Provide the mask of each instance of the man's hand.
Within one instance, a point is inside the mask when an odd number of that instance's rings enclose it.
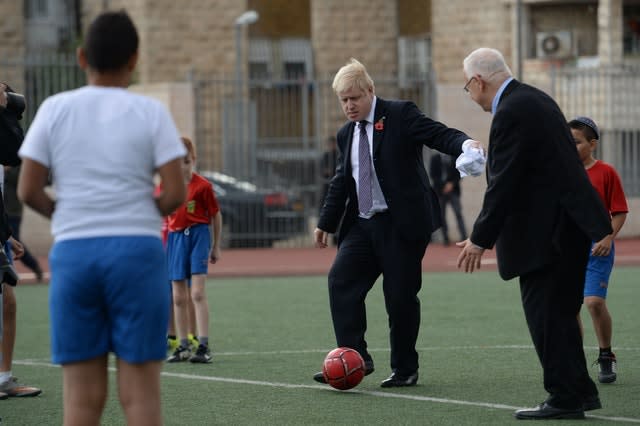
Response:
[[[443,187],[442,192],[444,194],[448,194],[452,192],[454,188],[454,186],[452,182],[446,182]]]
[[[613,234],[608,235],[600,241],[594,243],[591,252],[593,256],[607,256],[610,254],[612,241],[613,241]]]
[[[458,257],[458,262],[457,264],[458,268],[464,267],[464,271],[467,273],[473,273],[475,269],[480,269],[481,265],[481,258],[485,250],[485,249],[480,247],[473,243],[468,239],[461,242],[456,243],[457,246],[463,248],[461,252]]]
[[[20,242],[12,237],[9,237],[9,241],[11,245],[11,249],[13,256],[14,259],[20,259],[24,254],[24,247],[21,242]]]
[[[481,150],[486,156],[486,150],[482,143],[476,140],[471,139],[467,139],[463,144],[463,149],[467,147],[468,147]]]
[[[314,235],[315,247],[320,248],[325,248],[329,245],[328,244],[329,233],[320,229],[321,228],[316,228],[314,231]]]

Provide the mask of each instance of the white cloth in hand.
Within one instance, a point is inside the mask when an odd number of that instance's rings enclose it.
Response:
[[[462,179],[467,176],[479,176],[484,171],[486,162],[486,154],[483,148],[478,146],[477,142],[469,139],[464,142],[462,148],[463,152],[456,160],[456,166]]]

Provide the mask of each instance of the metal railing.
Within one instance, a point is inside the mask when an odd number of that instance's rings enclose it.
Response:
[[[257,80],[243,81],[216,74],[198,74],[192,71],[188,78],[194,90],[198,170],[205,172],[221,172],[228,175],[216,186],[226,222],[225,240],[229,246],[246,247],[279,245],[294,247],[311,245],[311,232],[316,223],[325,180],[320,169],[327,138],[335,134],[345,121],[329,77],[312,80]],[[0,59],[0,74],[25,95],[28,107],[23,121],[26,130],[41,102],[50,95],[83,86],[86,82],[84,74],[71,54],[47,54],[12,60]],[[434,85],[429,76],[400,79],[396,77],[376,78],[376,92],[380,97],[413,100],[426,115],[435,116]],[[223,186],[224,179],[237,179],[237,185]]]
[[[314,80],[280,80],[264,79],[241,82],[218,75],[200,75],[192,72],[189,78],[196,92],[196,120],[198,152],[198,165],[201,170],[216,170],[270,192],[284,191],[294,200],[304,216],[305,230],[291,235],[281,234],[277,244],[291,246],[309,245],[311,232],[318,215],[324,178],[319,167],[328,137],[335,134],[345,121],[329,78]],[[376,78],[376,92],[378,96],[389,99],[395,98],[412,100],[428,115],[434,115],[434,84],[425,76],[418,79],[400,81],[396,78]],[[254,230],[245,238],[253,240],[256,236]],[[253,217],[249,221],[253,223],[261,219]],[[299,228],[283,226],[289,231]],[[265,235],[272,232],[265,228]],[[285,215],[291,212],[281,211]]]
[[[640,101],[640,66],[620,66],[585,68],[570,68],[552,69],[552,93],[568,119],[578,116],[588,116],[595,120],[601,131],[601,139],[597,153],[598,157],[614,166],[621,177],[627,197],[640,197]]]
[[[30,54],[24,58],[14,59],[0,59],[0,72],[3,78],[17,91],[21,92],[25,97],[27,107],[23,116],[23,125],[26,130],[34,117],[38,107],[47,97],[60,92],[77,88],[86,84],[85,74],[77,65],[75,54],[69,53],[64,54],[58,53]]]

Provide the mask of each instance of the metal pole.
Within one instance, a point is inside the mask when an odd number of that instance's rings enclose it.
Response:
[[[522,0],[516,0],[516,18],[517,22],[516,39],[516,47],[517,78],[518,80],[522,81],[522,76],[523,74],[522,69],[523,65],[522,50]]]
[[[233,161],[232,162],[231,174],[238,175],[241,161],[241,147],[243,139],[243,121],[244,123],[242,100],[242,29],[243,25],[237,24],[235,25],[236,45],[236,106],[236,139],[231,147],[229,147],[232,154]]]

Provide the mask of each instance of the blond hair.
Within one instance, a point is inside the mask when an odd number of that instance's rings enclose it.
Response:
[[[335,93],[338,94],[353,87],[357,87],[363,91],[373,90],[375,89],[373,80],[369,75],[364,65],[352,57],[349,62],[339,69],[334,78],[332,86]]]
[[[195,160],[196,156],[196,151],[195,146],[191,140],[189,138],[185,137],[180,137],[181,140],[183,144],[187,150],[190,157]]]

